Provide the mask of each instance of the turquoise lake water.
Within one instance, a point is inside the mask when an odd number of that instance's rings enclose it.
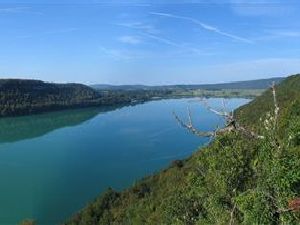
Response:
[[[221,118],[206,110],[197,99],[173,99],[153,101],[138,105],[119,108],[96,108],[55,112],[39,115],[0,119],[0,225],[14,225],[26,218],[35,218],[39,225],[58,225],[109,187],[120,190],[130,186],[138,179],[168,166],[172,160],[185,158],[193,153],[198,148],[208,143],[209,139],[196,137],[188,133],[179,126],[172,115],[173,110],[177,112],[182,118],[186,118],[186,108],[190,106],[196,124],[203,130],[211,130],[224,123]],[[228,99],[228,108],[232,109],[247,103],[248,99]],[[222,105],[222,99],[208,99],[209,104],[216,108]]]

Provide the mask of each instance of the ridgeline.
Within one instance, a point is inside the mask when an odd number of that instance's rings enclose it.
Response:
[[[65,109],[80,108],[96,106],[113,106],[132,103],[132,101],[142,101],[149,100],[154,93],[147,94],[136,91],[132,92],[114,91],[98,91],[88,86],[80,84],[60,84],[48,83],[38,80],[5,79],[1,79],[0,82],[0,117],[26,115],[35,114],[43,112],[53,111]]]
[[[8,79],[0,79],[0,117],[27,115],[59,110],[66,109],[80,108],[98,106],[110,106],[127,105],[133,103],[138,103],[158,98],[203,97],[254,97],[258,96],[268,87],[267,84],[270,83],[270,79],[237,82],[224,84],[200,85],[187,85],[157,86],[153,87],[147,86],[121,86],[93,85],[94,88],[81,84],[61,84],[49,83],[38,80]],[[283,78],[274,78],[275,81],[279,83]]]
[[[174,161],[167,169],[141,180],[126,190],[119,192],[110,189],[97,198],[65,223],[65,225],[173,225],[231,225],[235,224],[252,225],[275,225],[284,224],[293,225],[300,224],[300,75],[295,75],[288,78],[276,87],[277,98],[280,111],[278,121],[274,122],[274,106],[272,93],[269,89],[262,96],[258,97],[249,104],[236,110],[237,117],[240,123],[257,133],[265,137],[261,139],[251,139],[234,132],[219,136],[207,146],[196,152],[188,159]]]

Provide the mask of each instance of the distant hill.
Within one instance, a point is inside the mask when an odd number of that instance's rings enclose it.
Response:
[[[144,100],[145,95],[132,93],[126,94],[122,92],[112,91],[104,92],[98,91],[88,86],[81,84],[61,84],[49,83],[38,80],[14,79],[0,79],[0,117],[25,115],[71,108],[79,108],[95,106],[113,106],[119,104],[128,104],[134,99],[140,100],[140,99]]]
[[[111,85],[101,84],[91,85],[91,87],[100,90],[158,90],[165,89],[169,90],[180,89],[204,89],[209,90],[232,89],[267,89],[274,80],[277,83],[281,82],[284,78],[282,77],[274,77],[276,78],[260,79],[256,80],[240,81],[227,83],[213,84],[209,84],[181,85],[167,85],[157,86],[135,85]]]
[[[97,85],[93,85],[89,86],[95,89],[102,90],[148,90],[155,89],[154,87],[143,85],[117,85],[101,84],[95,84]]]

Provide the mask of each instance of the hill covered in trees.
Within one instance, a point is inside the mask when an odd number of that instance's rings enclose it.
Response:
[[[60,84],[48,83],[38,80],[7,79],[0,79],[0,117],[7,116],[14,116],[32,114],[63,109],[88,107],[95,106],[113,106],[123,104],[128,104],[134,101],[144,101],[149,99],[156,93],[145,93],[136,91],[132,92],[116,91],[97,91],[85,85],[79,84]]]
[[[110,189],[97,198],[65,223],[67,225],[151,225],[155,224],[172,225],[231,225],[235,224],[248,225],[277,225],[282,224],[295,225],[300,224],[300,74],[288,78],[276,87],[278,105],[280,109],[278,119],[275,119],[273,96],[270,89],[249,104],[236,110],[238,121],[246,127],[261,135],[262,138],[249,138],[237,132],[228,133],[218,136],[207,146],[194,153],[190,158],[183,160],[176,160],[167,169],[141,180],[128,189],[121,192]]]

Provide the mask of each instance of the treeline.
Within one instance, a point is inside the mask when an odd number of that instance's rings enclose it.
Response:
[[[38,80],[6,79],[2,79],[0,82],[0,117],[25,115],[70,108],[78,108],[94,106],[109,106],[123,104],[129,104],[135,102],[140,102],[148,100],[155,96],[165,95],[164,91],[144,91],[140,90],[132,91],[97,91],[85,85],[79,84],[60,84],[48,83]]]

